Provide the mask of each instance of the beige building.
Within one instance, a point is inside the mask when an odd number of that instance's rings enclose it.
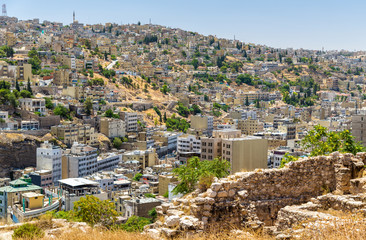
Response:
[[[89,125],[90,124],[80,125],[71,124],[69,125],[64,125],[52,126],[51,129],[51,133],[58,138],[65,144],[69,146],[71,146],[74,142],[78,142],[83,144],[92,145],[96,143],[97,139],[97,137],[94,128]]]
[[[244,170],[251,171],[257,168],[267,168],[268,156],[268,140],[256,137],[252,137],[223,139],[222,142],[222,158],[230,162],[231,166],[231,173],[235,173]]]
[[[242,134],[248,135],[252,135],[255,133],[263,131],[263,124],[261,124],[258,120],[250,119],[251,118],[244,120],[238,120],[237,128],[241,130]]]
[[[156,165],[156,163],[158,159],[156,152],[154,148],[151,148],[147,150],[136,150],[124,153],[122,157],[122,159],[124,163],[132,161],[138,161],[140,166],[140,170],[142,170],[146,168],[146,167],[150,167],[154,165]]]
[[[211,116],[207,116],[193,115],[195,116],[191,116],[190,121],[191,119],[191,128],[195,130],[196,131],[201,132],[204,134],[208,134],[206,135],[210,136],[212,135],[213,127],[213,117]]]
[[[26,98],[22,98],[24,99],[20,99],[19,102],[21,109],[24,110],[32,112],[37,112],[44,113],[46,110],[45,103],[45,99],[38,99]]]
[[[66,69],[57,69],[54,74],[54,79],[53,81],[54,85],[61,86],[70,86],[71,84],[71,77],[70,70]]]
[[[161,196],[162,196],[168,192],[168,186],[170,183],[177,182],[177,178],[171,175],[159,175],[159,184],[158,188],[159,190],[158,194]]]
[[[222,139],[236,138],[240,138],[241,134],[240,130],[225,129],[223,130],[217,130],[213,131],[213,137],[211,138],[205,137],[201,138],[201,160],[213,160],[214,158],[221,157],[222,155]]]
[[[24,64],[20,66],[18,66],[17,71],[17,78],[18,80],[22,80],[27,81],[28,79],[31,80],[32,78],[32,65],[30,64]]]
[[[102,118],[100,121],[100,132],[109,138],[120,137],[125,137],[126,134],[125,129],[126,128],[125,123],[124,121],[120,119],[108,118]]]
[[[357,142],[360,142],[364,145],[362,146],[366,146],[366,115],[353,115],[352,118],[352,135],[354,136],[354,140]]]

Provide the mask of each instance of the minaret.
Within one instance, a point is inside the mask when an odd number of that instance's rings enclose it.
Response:
[[[73,23],[75,23],[75,11],[73,11]]]

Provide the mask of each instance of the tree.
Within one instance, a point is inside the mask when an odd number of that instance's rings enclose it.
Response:
[[[117,137],[115,137],[113,141],[113,147],[119,149],[121,148],[119,147],[121,147],[123,143],[121,139]]]
[[[108,226],[114,224],[118,215],[117,210],[116,212],[114,203],[107,200],[102,201],[98,198],[92,195],[87,195],[81,198],[80,200],[74,203],[74,207],[73,209],[76,217],[80,218],[82,221],[87,223],[93,226],[99,223],[104,226]]]
[[[16,80],[16,89],[19,93],[20,92],[20,88],[18,80]]]
[[[250,105],[249,101],[248,96],[246,96],[245,105],[248,106]]]
[[[54,109],[54,106],[52,102],[51,98],[46,97],[44,98],[45,100],[45,105],[47,109]]]
[[[193,157],[188,160],[186,165],[183,165],[173,170],[173,174],[178,177],[179,183],[173,190],[173,193],[176,194],[181,193],[185,194],[191,192],[196,189],[197,183],[201,180],[208,178],[213,179],[214,177],[221,178],[225,177],[229,174],[230,164],[228,161],[217,158],[210,161],[206,160],[202,161],[197,157]]]
[[[64,106],[60,104],[58,104],[54,110],[55,111],[53,111],[55,115],[59,115],[61,117],[66,119],[70,119],[71,118],[69,114],[70,112],[71,111]]]
[[[195,70],[198,68],[199,64],[198,60],[195,58],[193,59],[191,64],[192,64]]]
[[[134,181],[139,181],[141,179],[142,175],[142,173],[139,173],[135,174],[135,176],[131,179]]]
[[[129,232],[142,232],[145,226],[152,223],[151,222],[150,219],[142,217],[135,216],[131,216],[125,223],[120,226],[121,229],[126,231]]]
[[[91,98],[88,97],[85,101],[84,104],[85,113],[88,115],[91,115],[93,108],[93,104]]]
[[[30,92],[26,90],[22,90],[20,93],[20,96],[23,98],[31,98],[32,95],[31,92]]]
[[[166,122],[167,120],[167,116],[165,111],[164,114],[163,121]]]
[[[27,91],[31,93],[31,95],[33,95],[31,85],[30,78],[28,77],[27,87]]]
[[[344,130],[340,132],[333,132],[328,130],[327,128],[320,125],[316,125],[313,130],[309,131],[309,132],[303,139],[301,143],[305,150],[310,150],[310,156],[314,157],[315,156],[323,155],[327,155],[333,152],[338,151],[344,153],[351,153],[355,155],[356,153],[366,151],[362,144],[354,141],[354,138],[348,130]],[[292,161],[296,161],[298,158],[286,154],[281,162],[281,168],[288,162]]]

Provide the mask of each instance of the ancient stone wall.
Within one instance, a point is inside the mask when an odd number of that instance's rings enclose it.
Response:
[[[241,225],[255,229],[265,225],[269,226],[274,225],[277,215],[281,208],[292,205],[301,204],[307,202],[312,198],[330,192],[334,192],[338,194],[350,193],[350,180],[360,175],[364,168],[366,157],[366,153],[360,153],[355,156],[351,154],[344,154],[334,153],[329,156],[322,156],[310,158],[306,158],[290,163],[283,169],[257,170],[253,172],[240,172],[223,179],[216,179],[209,189],[205,192],[196,191],[182,198],[157,208],[158,215],[164,216],[166,223],[158,223],[152,226],[152,228],[160,228],[159,224],[166,228],[169,224],[176,229],[176,224],[182,225],[179,221],[175,221],[175,225],[171,223],[171,218],[179,219],[190,218],[190,229],[196,229],[204,228],[207,224],[219,222]],[[187,225],[187,221],[182,223]]]

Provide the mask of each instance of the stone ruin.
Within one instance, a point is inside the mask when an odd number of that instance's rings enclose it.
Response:
[[[330,209],[366,212],[366,184],[366,177],[363,177],[366,163],[366,153],[359,153],[355,156],[351,154],[341,154],[337,152],[325,156],[306,158],[286,164],[285,168],[279,169],[258,169],[252,172],[239,172],[222,179],[215,179],[210,188],[203,192],[197,190],[192,193],[156,208],[159,220],[153,224],[146,227],[145,232],[151,236],[157,238],[191,234],[202,232],[211,224],[223,223],[258,230],[264,230],[268,233],[279,236],[296,224],[309,218],[322,219],[329,219],[333,217],[317,210],[322,209]]]

